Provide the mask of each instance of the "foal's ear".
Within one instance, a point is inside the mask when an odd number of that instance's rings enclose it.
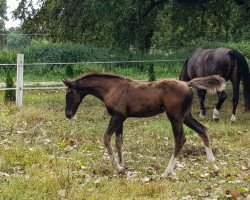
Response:
[[[65,87],[66,86],[73,89],[74,87],[75,89],[75,85],[74,81],[66,80],[67,79],[61,81],[64,83]]]

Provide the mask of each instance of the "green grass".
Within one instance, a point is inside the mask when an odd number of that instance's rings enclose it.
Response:
[[[221,113],[221,119],[218,123],[211,120],[213,106],[217,100],[216,95],[210,95],[206,102],[208,113],[205,119],[199,120],[208,127],[208,129],[213,150],[219,166],[221,170],[218,176],[214,175],[206,160],[205,152],[201,140],[196,133],[185,127],[187,141],[178,159],[179,163],[174,171],[176,174],[165,180],[159,180],[159,176],[163,173],[172,153],[174,144],[172,131],[169,122],[164,114],[149,118],[139,119],[132,118],[127,120],[124,125],[124,139],[125,163],[132,175],[118,175],[108,159],[103,143],[103,134],[107,127],[110,118],[102,102],[93,97],[87,97],[79,108],[76,120],[72,121],[66,119],[64,115],[65,97],[64,91],[24,91],[24,106],[19,110],[13,105],[3,105],[3,91],[0,95],[0,199],[99,199],[217,199],[226,199],[226,192],[242,198],[248,194],[250,189],[250,176],[249,171],[250,159],[250,113],[244,112],[243,103],[241,99],[237,113],[237,122],[233,124],[229,122],[231,115],[231,89],[228,89],[228,98],[223,106]],[[192,113],[197,117],[199,108],[196,95]]]

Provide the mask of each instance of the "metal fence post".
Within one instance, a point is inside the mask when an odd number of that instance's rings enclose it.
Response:
[[[23,94],[23,76],[24,60],[24,54],[17,54],[17,74],[16,91],[16,106],[20,108],[22,106]]]

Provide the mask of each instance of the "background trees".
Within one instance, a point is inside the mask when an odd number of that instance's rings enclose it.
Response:
[[[88,0],[76,0],[70,2],[66,0],[40,0],[41,8],[36,10],[31,0],[21,0],[19,6],[14,13],[15,17],[21,19],[23,23],[22,30],[26,33],[39,33],[48,34],[46,37],[53,41],[60,42],[70,41],[76,43],[81,43],[126,50],[133,48],[133,50],[140,52],[147,52],[153,46],[156,48],[165,48],[174,46],[178,47],[190,44],[195,40],[216,40],[226,42],[232,40],[236,41],[247,40],[250,38],[250,0],[197,0],[193,1],[189,0],[134,0],[120,1],[112,0],[108,1]]]
[[[7,20],[6,13],[7,6],[6,4],[6,0],[0,0],[0,47],[2,47],[3,46],[5,42],[4,37],[5,36],[1,35],[6,33],[5,26],[5,21]]]

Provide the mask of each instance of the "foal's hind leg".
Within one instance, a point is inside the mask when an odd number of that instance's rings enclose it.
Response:
[[[175,143],[175,147],[173,155],[172,155],[168,165],[165,171],[161,176],[163,178],[165,178],[172,173],[176,163],[176,159],[183,146],[186,141],[186,140],[183,129],[183,118],[179,117],[178,119],[176,118],[171,117],[173,116],[168,115],[169,118],[171,123],[174,135]]]
[[[122,167],[124,166],[123,157],[122,147],[123,143],[123,124],[116,130],[115,134],[116,138],[116,146],[118,155],[118,159],[119,163]]]
[[[222,91],[217,93],[219,98],[219,100],[217,104],[215,109],[213,111],[213,118],[214,120],[218,120],[219,118],[219,110],[220,110],[222,105],[226,99],[227,97],[227,95],[225,91]]]
[[[114,132],[118,130],[119,130],[120,126],[122,126],[122,124],[125,119],[125,118],[118,116],[112,116],[111,120],[110,121],[109,125],[106,132],[104,136],[104,143],[106,147],[110,158],[113,163],[116,167],[118,171],[119,172],[123,171],[124,168],[121,166],[115,157],[115,156],[112,149],[110,142],[111,142],[111,138]]]
[[[210,147],[209,140],[206,129],[206,127],[200,123],[192,116],[191,112],[188,112],[184,120],[184,124],[188,126],[188,127],[192,129],[199,134],[199,135],[202,139],[205,146],[205,149],[208,162],[210,163],[214,171],[217,172],[219,171],[219,169],[214,162],[215,162],[215,158]]]
[[[199,117],[204,118],[206,114],[206,109],[204,103],[207,90],[206,92],[206,90],[202,90],[198,89],[197,92],[197,94],[199,98],[200,104],[200,109],[201,107]]]

